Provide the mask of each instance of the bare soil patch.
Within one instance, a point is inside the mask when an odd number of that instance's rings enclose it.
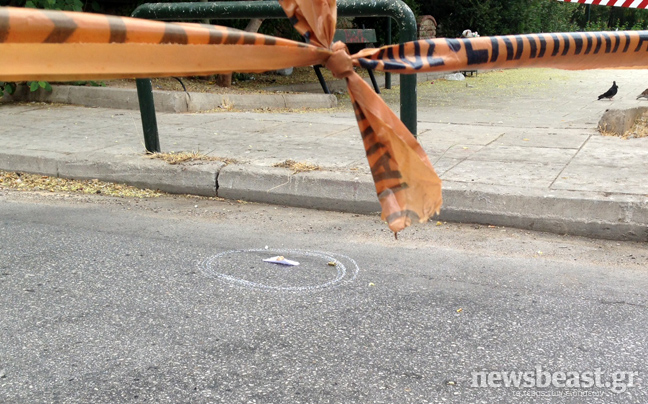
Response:
[[[215,76],[197,77],[184,77],[180,78],[189,92],[224,94],[272,93],[276,91],[266,91],[268,87],[293,85],[297,84],[318,83],[317,77],[312,67],[298,67],[293,69],[293,73],[287,77],[272,72],[243,74],[239,73],[234,74],[231,87],[219,87],[216,83]],[[166,78],[152,78],[152,85],[154,90],[173,91],[184,91],[182,86],[177,79],[170,77]],[[107,87],[122,88],[136,88],[135,79],[104,80],[103,82]],[[327,69],[321,69],[324,78],[328,81],[336,80]],[[356,69],[361,76],[366,76],[366,69]]]

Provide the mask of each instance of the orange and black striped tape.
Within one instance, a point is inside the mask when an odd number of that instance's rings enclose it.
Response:
[[[4,61],[0,65],[0,81],[46,80],[59,81],[85,79],[149,77],[222,73],[234,71],[245,72],[259,72],[287,67],[289,59],[297,66],[306,66],[324,62],[330,53],[318,47],[290,40],[223,27],[195,24],[167,23],[130,18],[81,13],[12,8],[0,8],[0,50]]]
[[[393,114],[385,114],[381,108],[384,104],[369,85],[358,76],[354,75],[348,79],[352,103],[360,130],[367,157],[382,209],[382,217],[395,232],[417,222],[426,221],[431,216],[438,212],[442,204],[441,191],[441,181],[436,174],[427,156],[419,144],[399,119]]]
[[[454,39],[446,38],[417,41],[371,49],[365,49],[352,56],[356,65],[369,68],[397,73],[410,73],[475,69],[481,70],[529,67],[546,67],[575,70],[603,68],[648,68],[648,31],[611,31],[609,32],[577,32],[517,35]]]
[[[0,42],[5,43],[131,43],[213,45],[225,44],[232,45],[273,45],[304,47],[308,45],[289,40],[222,27],[203,24],[189,24],[167,23],[123,17],[85,13],[63,12],[5,7],[0,7]]]

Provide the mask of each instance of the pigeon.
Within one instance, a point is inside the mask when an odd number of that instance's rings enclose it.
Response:
[[[618,86],[617,86],[615,81],[613,81],[613,84],[611,88],[603,94],[599,95],[598,100],[600,100],[603,98],[611,99],[617,94]]]
[[[644,90],[637,98],[637,100],[641,98],[645,98],[648,99],[648,89]]]

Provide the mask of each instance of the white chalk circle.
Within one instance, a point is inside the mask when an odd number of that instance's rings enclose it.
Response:
[[[225,282],[249,288],[277,291],[295,292],[312,291],[339,286],[352,281],[356,278],[359,271],[357,263],[349,257],[339,254],[324,252],[286,249],[247,249],[223,252],[205,259],[200,265],[201,272],[206,276],[217,278]],[[280,255],[299,262],[300,266],[285,266],[264,262],[264,258]]]

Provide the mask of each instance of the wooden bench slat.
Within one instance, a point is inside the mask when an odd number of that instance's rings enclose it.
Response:
[[[376,43],[377,41],[376,31],[373,29],[340,29],[335,31],[334,37],[333,41],[341,41],[347,44],[362,43]]]

